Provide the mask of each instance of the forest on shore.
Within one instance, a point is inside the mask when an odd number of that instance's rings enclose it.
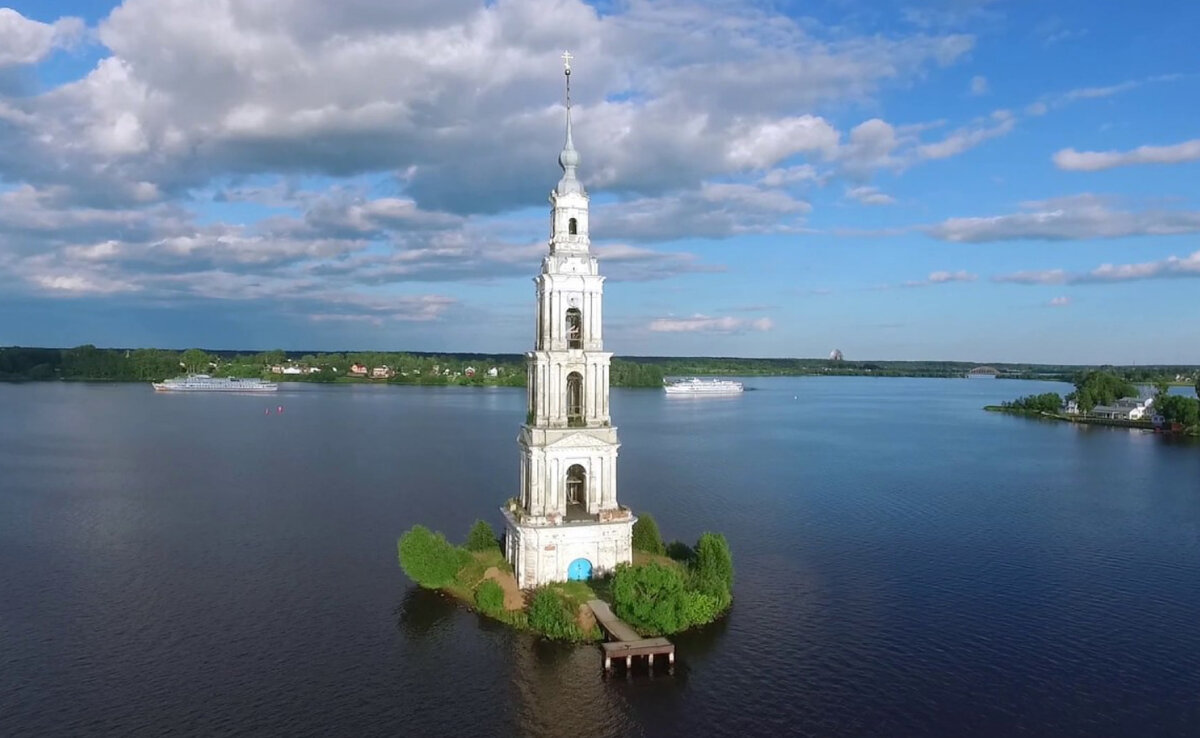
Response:
[[[130,348],[102,348],[88,345],[71,348],[0,347],[0,381],[74,380],[79,381],[158,381],[190,372],[233,377],[259,377],[287,381],[335,382],[376,381],[405,384],[523,386],[525,382],[525,358],[519,354],[396,352],[308,352],[276,350],[254,353],[229,350]],[[862,361],[792,358],[683,357],[613,357],[610,379],[614,387],[660,387],[664,378],[687,376],[863,376],[959,378],[981,365],[971,362],[939,361]],[[1097,367],[1011,363],[989,363],[999,379],[1040,379],[1072,382],[1086,370],[1100,368],[1130,382],[1191,384],[1200,378],[1200,367],[1154,365]],[[371,379],[351,376],[351,367],[386,368],[385,377]],[[272,373],[272,368],[293,367],[303,370],[301,374]]]

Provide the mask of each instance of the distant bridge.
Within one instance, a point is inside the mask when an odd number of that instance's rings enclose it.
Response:
[[[970,378],[992,378],[997,377],[1000,373],[999,369],[989,366],[979,366],[970,370],[967,375]]]

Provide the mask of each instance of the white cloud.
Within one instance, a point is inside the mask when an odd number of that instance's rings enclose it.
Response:
[[[1168,235],[1200,232],[1200,212],[1185,210],[1148,210],[1137,212],[1115,209],[1109,200],[1088,194],[1051,200],[1027,202],[1022,205],[1023,212],[999,216],[951,218],[924,230],[938,240],[967,243],[977,243],[1012,240],[1072,240],[1092,238],[1114,238],[1137,235]]]
[[[848,143],[844,146],[839,155],[845,169],[852,175],[862,176],[876,169],[893,167],[899,164],[899,160],[893,154],[900,145],[896,130],[892,125],[879,118],[873,118],[857,125],[849,132]]]
[[[989,86],[986,77],[980,75],[972,76],[969,87],[970,94],[974,96],[981,96],[987,94],[989,90]]]
[[[1070,277],[1064,270],[1056,269],[1054,270],[1037,270],[1025,271],[993,277],[993,282],[1038,285],[1065,284]]]
[[[1200,139],[1194,139],[1177,144],[1164,146],[1141,146],[1129,151],[1089,151],[1079,152],[1072,148],[1061,150],[1054,154],[1053,161],[1059,169],[1075,171],[1097,171],[1122,166],[1142,164],[1172,164],[1200,160]]]
[[[1065,307],[1070,305],[1071,299],[1065,296],[1053,297],[1048,301],[1047,306],[1052,307]]]
[[[704,183],[698,189],[601,205],[597,207],[593,216],[592,236],[603,239],[671,240],[685,237],[724,238],[742,234],[796,231],[802,228],[802,217],[812,209],[809,204],[781,190],[768,189],[753,185],[728,183]]]
[[[816,153],[827,159],[836,151],[840,134],[823,118],[805,115],[747,126],[730,141],[727,156],[728,160],[735,166],[741,168],[766,169],[797,153]]]
[[[732,317],[713,317],[697,313],[690,317],[676,318],[671,317],[655,319],[648,324],[649,331],[670,333],[687,332],[714,333],[726,334],[753,331],[770,331],[773,327],[773,321],[769,318],[748,319]]]
[[[909,287],[921,287],[942,284],[954,283],[973,282],[978,279],[978,275],[969,272],[965,270],[959,270],[955,271],[934,271],[924,280],[904,282],[904,286]]]
[[[890,205],[896,202],[895,198],[885,193],[881,192],[878,188],[870,186],[849,187],[846,191],[846,196],[863,204],[870,205]]]
[[[1171,256],[1157,261],[1123,264],[1104,263],[1091,271],[1071,273],[1061,270],[1030,271],[994,277],[995,282],[1039,285],[1060,284],[1092,284],[1137,281],[1155,279],[1200,278],[1200,250],[1183,257]]]
[[[81,38],[86,27],[80,18],[65,17],[52,24],[43,23],[26,18],[13,9],[0,7],[0,69],[10,66],[35,64],[55,49],[71,46]]]
[[[0,141],[0,167],[10,180],[71,186],[83,198],[116,200],[136,182],[148,182],[167,198],[225,175],[299,172],[343,176],[367,172],[406,171],[405,190],[422,208],[467,213],[497,212],[539,199],[554,158],[546,150],[561,134],[557,53],[565,45],[576,51],[576,137],[589,185],[652,196],[744,170],[768,168],[792,155],[830,156],[839,134],[826,120],[800,112],[822,102],[866,99],[884,84],[904,84],[932,65],[953,64],[972,48],[971,36],[917,33],[891,38],[873,35],[854,37],[753,6],[712,5],[696,2],[633,3],[605,15],[579,0],[418,3],[279,1],[268,11],[257,0],[199,3],[188,0],[127,0],[98,26],[98,37],[111,53],[86,77],[35,97],[4,101],[20,124]]]
[[[1005,135],[1014,129],[1017,119],[1007,110],[996,110],[989,118],[979,121],[972,125],[961,128],[953,132],[940,141],[921,145],[916,148],[916,156],[920,159],[942,159],[960,154],[987,140]]]

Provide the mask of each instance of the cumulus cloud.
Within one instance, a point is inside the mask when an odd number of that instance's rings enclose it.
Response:
[[[969,86],[970,95],[977,96],[985,95],[989,90],[988,82],[985,76],[977,75],[971,78]]]
[[[37,185],[69,184],[85,197],[112,196],[137,182],[150,182],[166,197],[223,175],[272,172],[319,173],[336,176],[404,169],[407,192],[425,209],[492,213],[531,202],[544,190],[547,143],[561,135],[562,111],[554,99],[560,80],[554,59],[563,44],[576,51],[576,137],[590,182],[619,191],[658,194],[746,168],[765,168],[794,154],[830,155],[838,134],[826,120],[794,111],[823,101],[865,98],[887,82],[912,78],[931,65],[950,65],[972,48],[973,38],[954,34],[850,38],[758,8],[676,2],[633,5],[604,15],[578,0],[547,5],[536,0],[504,0],[494,3],[329,3],[295,0],[273,4],[269,12],[258,2],[195,3],[188,0],[127,0],[98,27],[98,38],[111,53],[88,76],[39,96],[8,102],[14,113],[0,145],[0,166],[10,177]]]
[[[1136,263],[1120,264],[1105,263],[1089,271],[1072,273],[1062,270],[1028,271],[994,277],[993,281],[1010,283],[1039,285],[1056,284],[1089,284],[1123,282],[1157,279],[1200,278],[1200,251],[1181,257],[1173,255],[1161,260]]]
[[[1012,240],[1074,240],[1092,238],[1114,238],[1138,235],[1168,235],[1200,232],[1200,211],[1152,209],[1137,212],[1119,209],[1108,199],[1089,194],[1063,198],[1022,203],[1022,212],[997,216],[952,218],[924,229],[926,233],[940,240],[964,243],[979,243]]]
[[[723,317],[714,317],[697,313],[689,317],[675,318],[676,317],[659,318],[651,321],[648,326],[650,331],[669,333],[690,332],[727,334],[751,331],[769,331],[774,327],[771,318],[746,319],[727,316]]]
[[[82,37],[85,27],[81,19],[73,17],[63,18],[51,24],[43,23],[26,18],[11,8],[0,8],[0,69],[12,66],[34,64],[50,54],[54,49],[68,47],[74,44]]]
[[[1063,149],[1054,154],[1053,161],[1059,169],[1075,171],[1097,171],[1116,167],[1143,164],[1170,164],[1200,160],[1200,139],[1193,139],[1178,144],[1163,146],[1141,146],[1129,151],[1077,151],[1072,148]]]

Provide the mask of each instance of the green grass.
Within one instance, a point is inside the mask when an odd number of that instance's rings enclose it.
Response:
[[[474,588],[483,580],[485,572],[493,566],[510,573],[512,569],[498,548],[489,551],[475,552],[468,552],[467,563],[457,574],[454,582],[446,588],[453,595],[473,605],[474,601]]]
[[[651,563],[657,563],[664,566],[674,568],[685,569],[686,567],[680,562],[665,555],[654,554],[648,552],[635,550],[633,553],[633,566],[639,566]]]

